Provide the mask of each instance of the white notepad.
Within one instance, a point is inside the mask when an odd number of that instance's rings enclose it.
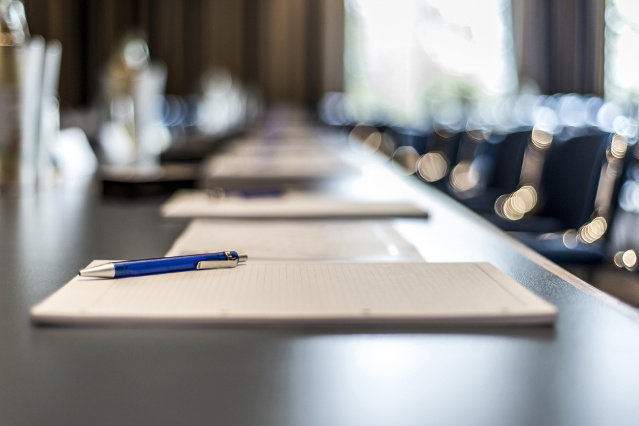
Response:
[[[275,220],[262,221],[256,220],[227,221],[201,219],[192,221],[171,247],[165,256],[176,256],[189,254],[219,252],[231,249],[251,254],[251,260],[268,261],[349,261],[386,262],[401,261],[406,262],[423,260],[416,248],[396,231],[391,220],[364,220],[360,221],[340,220],[285,221]]]
[[[317,153],[313,155],[293,153],[274,153],[270,155],[246,155],[226,154],[213,156],[205,161],[203,167],[205,180],[213,182],[241,182],[267,179],[273,181],[280,180],[284,181],[293,180],[316,180],[333,179],[358,174],[358,169],[344,159],[331,153]]]
[[[76,277],[47,299],[32,308],[31,315],[34,322],[63,324],[170,323],[203,324],[245,323],[252,324],[286,323],[295,324],[400,324],[455,324],[474,325],[487,324],[504,325],[552,323],[556,317],[556,308],[535,295],[489,264],[483,263],[251,263],[249,258],[248,264],[229,269],[207,270],[117,279],[101,279]]]
[[[246,198],[235,196],[220,198],[211,197],[208,192],[195,190],[183,190],[178,192],[167,201],[161,208],[161,214],[165,217],[253,218],[341,218],[404,217],[426,217],[427,213],[409,201],[395,201],[381,202],[358,200],[350,200],[329,195],[304,192],[287,192],[280,196]]]
[[[267,141],[259,140],[252,141],[248,140],[241,140],[237,141],[228,148],[223,155],[247,156],[264,156],[281,155],[288,156],[295,155],[308,157],[318,155],[323,156],[330,155],[340,158],[344,158],[344,144],[334,143],[332,139],[324,141],[293,139],[295,140],[271,140]]]

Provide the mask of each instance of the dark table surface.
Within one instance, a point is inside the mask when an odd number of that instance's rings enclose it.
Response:
[[[401,232],[417,246],[427,261],[490,261],[522,284],[558,307],[559,317],[555,327],[508,328],[298,328],[276,327],[173,328],[167,327],[77,328],[34,327],[29,320],[29,307],[45,298],[94,258],[136,258],[164,255],[187,222],[160,219],[157,208],[163,199],[125,200],[101,197],[85,190],[51,190],[35,195],[0,199],[0,425],[139,424],[377,425],[470,424],[502,425],[579,424],[639,424],[639,322],[634,310],[606,296],[525,249],[444,196],[415,182],[411,188],[430,213],[429,219],[395,220]]]

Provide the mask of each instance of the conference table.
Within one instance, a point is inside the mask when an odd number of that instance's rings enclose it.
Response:
[[[400,177],[391,165],[382,166],[397,179],[384,186],[368,185],[371,196],[382,197],[403,190],[430,213],[428,218],[388,219],[428,262],[488,261],[560,310],[555,326],[514,327],[324,326],[239,326],[189,327],[179,326],[57,327],[35,326],[30,322],[29,309],[65,283],[92,259],[144,258],[163,255],[186,226],[187,220],[167,220],[159,216],[159,207],[166,197],[127,199],[101,196],[93,187],[60,188],[0,199],[0,425],[224,424],[239,425],[443,425],[639,424],[639,314],[634,309],[603,293],[520,244],[450,198],[413,177]]]

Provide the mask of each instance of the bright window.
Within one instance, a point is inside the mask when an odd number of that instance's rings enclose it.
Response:
[[[447,112],[461,110],[461,105],[495,100],[514,92],[517,87],[516,65],[513,51],[510,0],[346,0],[345,84],[355,118],[362,120],[383,118],[402,124],[419,125],[432,116],[445,122]]]
[[[639,0],[607,0],[606,9],[604,83],[605,97],[622,105],[626,105],[633,100],[637,102],[639,94]]]

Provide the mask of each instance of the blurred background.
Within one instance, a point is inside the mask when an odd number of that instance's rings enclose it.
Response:
[[[349,140],[379,153],[413,179],[442,191],[522,242],[602,288],[639,306],[636,251],[639,245],[639,155],[636,147],[639,113],[639,2],[632,0],[393,0],[131,0],[126,2],[111,0],[1,0],[0,81],[4,93],[0,107],[21,126],[1,131],[0,184],[6,194],[13,189],[75,181],[78,176],[96,177],[105,193],[140,197],[159,188],[170,191],[196,183],[194,169],[184,166],[213,152],[218,141],[243,134],[275,107],[285,106],[307,110],[313,122]],[[13,49],[20,49],[20,66],[13,65]]]
[[[212,66],[222,67],[243,83],[258,86],[267,101],[283,100],[313,106],[325,91],[341,90],[342,86],[344,5],[340,0],[319,0],[301,1],[279,0],[137,0],[123,2],[114,0],[101,1],[71,0],[32,0],[24,2],[28,22],[32,33],[62,41],[65,51],[61,67],[62,74],[69,77],[60,81],[60,102],[63,107],[88,106],[98,97],[100,69],[118,47],[125,33],[134,30],[143,35],[147,41],[152,58],[164,62],[168,70],[166,92],[175,95],[186,95],[199,92],[201,75]]]
[[[161,59],[168,66],[167,93],[184,95],[198,90],[198,78],[209,66],[223,66],[243,82],[259,85],[268,101],[283,99],[313,106],[323,92],[343,89],[345,82],[350,90],[376,90],[374,78],[401,60],[401,73],[392,73],[394,79],[407,77],[404,88],[431,80],[433,75],[459,74],[460,64],[472,69],[460,74],[460,80],[474,80],[481,85],[505,85],[499,91],[516,91],[520,83],[534,82],[542,93],[581,93],[604,94],[604,49],[616,58],[610,61],[610,73],[620,74],[614,65],[619,55],[632,56],[622,48],[632,42],[617,27],[633,25],[633,2],[567,0],[561,1],[489,0],[480,4],[470,1],[402,0],[391,6],[382,1],[309,0],[301,2],[286,0],[134,0],[130,1],[24,0],[26,15],[32,33],[61,41],[65,49],[61,72],[70,78],[60,81],[60,99],[63,106],[89,105],[96,95],[100,68],[117,46],[125,32],[136,29],[146,36],[152,58]],[[370,73],[361,68],[372,66],[371,54],[379,59]],[[355,87],[355,80],[364,75],[366,87]],[[344,51],[347,59],[347,82],[343,79]],[[616,78],[606,78],[614,86]]]

